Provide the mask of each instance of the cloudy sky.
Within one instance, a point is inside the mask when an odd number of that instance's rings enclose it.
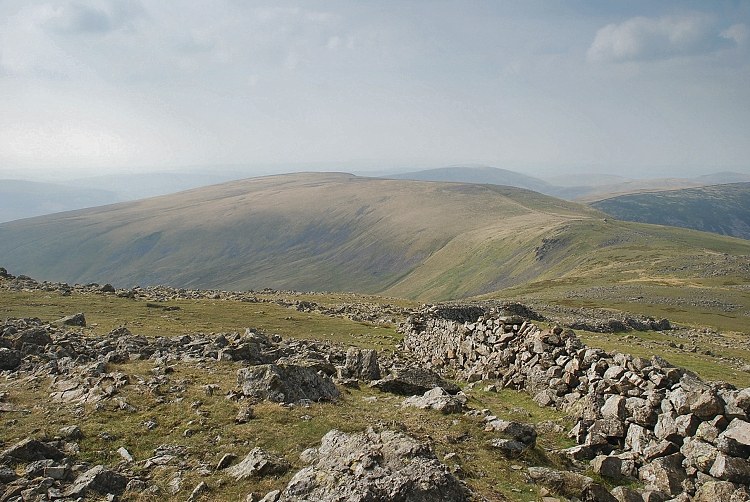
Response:
[[[79,0],[71,1],[3,0],[0,4],[0,173],[49,169],[83,170],[160,169],[196,165],[317,165],[390,167],[483,164],[531,173],[570,169],[635,175],[658,172],[692,174],[722,170],[750,172],[750,1],[473,1],[469,0],[250,1]]]

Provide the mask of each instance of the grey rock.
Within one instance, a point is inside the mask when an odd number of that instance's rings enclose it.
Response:
[[[739,419],[735,418],[723,432],[717,437],[717,446],[723,451],[734,456],[747,458],[750,454],[750,423]]]
[[[21,352],[17,350],[4,347],[0,347],[0,371],[7,370],[14,370],[19,367],[22,361],[22,357]]]
[[[66,426],[59,429],[59,433],[61,438],[68,440],[78,440],[83,438],[83,434],[79,426],[75,425]]]
[[[86,323],[85,315],[82,313],[77,313],[72,315],[64,317],[56,321],[56,323],[64,325],[72,326],[85,327]]]
[[[278,502],[280,499],[281,495],[281,491],[279,490],[274,490],[270,492],[269,492],[261,499],[257,502]]]
[[[293,501],[314,500],[322,502],[342,501],[361,502],[378,500],[387,501],[417,501],[424,502],[449,500],[459,502],[469,500],[469,493],[463,486],[434,455],[427,446],[402,433],[387,430],[379,433],[369,430],[364,433],[350,435],[333,429],[323,437],[319,448],[306,452],[305,457],[311,465],[297,472],[279,497],[278,501]]]
[[[591,496],[598,493],[599,499],[604,501],[615,500],[603,487],[594,482],[592,478],[568,471],[559,471],[543,467],[528,467],[528,475],[534,483],[541,485],[558,494],[570,498],[574,497],[583,500],[597,500]],[[610,497],[606,498],[605,492]]]
[[[454,396],[450,394],[440,387],[436,387],[424,393],[424,396],[414,396],[408,397],[403,401],[402,406],[407,407],[414,407],[422,409],[433,409],[445,414],[458,413],[462,412],[467,401],[466,396],[460,392]]]
[[[740,486],[732,495],[729,500],[729,502],[746,502],[750,501],[750,487],[746,486]]]
[[[208,485],[202,480],[193,490],[189,496],[186,502],[194,502],[199,499],[200,496],[209,491]]]
[[[706,442],[714,444],[718,438],[721,432],[718,427],[717,427],[710,422],[704,422],[699,425],[694,437],[702,440]]]
[[[134,461],[133,457],[132,456],[128,450],[124,447],[121,447],[117,449],[117,453],[127,462],[129,463]]]
[[[750,462],[746,459],[737,458],[728,456],[719,452],[709,474],[715,478],[736,483],[746,484],[750,484]]]
[[[263,477],[273,475],[281,475],[288,471],[289,467],[289,463],[285,460],[274,456],[256,447],[248,453],[244,459],[236,465],[226,470],[226,473],[236,479],[237,481],[254,477]]]
[[[603,418],[622,420],[626,419],[626,398],[619,395],[611,395],[605,402],[601,410],[601,414]]]
[[[537,431],[534,425],[520,422],[496,419],[488,422],[485,428],[488,431],[494,431],[506,436],[511,439],[518,441],[529,447],[535,447],[537,436]]]
[[[302,366],[288,365],[263,364],[238,370],[238,382],[244,395],[250,397],[258,399],[265,399],[276,402],[291,403],[307,400],[314,402],[336,400],[340,395],[338,390],[329,378],[320,376],[313,368]]]
[[[673,496],[680,494],[683,490],[682,483],[687,477],[685,470],[682,465],[684,458],[680,453],[675,453],[667,456],[657,458],[644,466],[639,471],[639,477],[646,485]]]
[[[622,459],[615,456],[607,455],[600,455],[595,457],[591,463],[592,470],[596,473],[604,477],[612,479],[617,479],[622,477]]]
[[[242,424],[247,423],[251,420],[255,418],[254,408],[248,404],[241,405],[235,418],[235,424]]]
[[[512,458],[518,457],[527,450],[529,449],[529,446],[517,440],[511,439],[496,438],[489,441],[489,445],[493,448],[499,450],[504,456]]]
[[[343,370],[343,377],[354,378],[365,381],[377,380],[381,378],[381,374],[378,362],[377,351],[370,349],[362,349],[351,347],[346,351],[346,358]]]
[[[9,447],[0,454],[0,459],[11,459],[23,462],[31,462],[44,459],[61,460],[65,457],[65,454],[55,447],[31,438],[27,438]]]
[[[17,349],[21,349],[24,344],[34,345],[43,347],[53,342],[50,336],[44,328],[31,328],[22,331],[15,336],[13,340],[13,344]]]
[[[724,413],[724,403],[715,392],[711,390],[708,390],[703,392],[691,395],[688,400],[689,409],[691,413],[704,420],[707,420]]]
[[[654,490],[645,490],[640,493],[643,498],[644,502],[665,502],[667,498],[662,492]]]
[[[128,479],[124,476],[101,465],[97,465],[78,476],[72,485],[67,488],[64,492],[64,497],[81,497],[86,495],[90,490],[101,494],[119,494],[124,491],[128,483]]]
[[[740,390],[734,398],[734,401],[737,406],[743,410],[748,414],[750,414],[750,388],[746,388],[741,390]]]
[[[731,498],[737,488],[733,483],[726,481],[709,481],[702,484],[697,490],[693,499],[693,502],[718,502],[716,501],[728,502]]]
[[[626,410],[627,416],[631,417],[633,422],[639,425],[652,428],[655,426],[657,419],[657,415],[656,410],[647,399],[636,397],[629,397],[626,401]]]
[[[0,466],[0,483],[9,483],[19,478],[14,469],[6,466]]]
[[[643,498],[640,493],[630,488],[623,486],[619,486],[611,489],[611,495],[619,502],[643,502]]]
[[[678,452],[680,447],[674,443],[666,440],[663,440],[654,444],[645,449],[643,454],[646,461],[649,462],[655,458],[664,457]]]
[[[719,452],[715,447],[710,444],[697,439],[689,437],[685,439],[680,451],[685,457],[685,465],[693,467],[704,473],[709,472]]]
[[[407,369],[399,370],[391,374],[380,380],[372,382],[371,386],[385,392],[409,396],[422,395],[429,390],[437,387],[441,387],[450,394],[455,394],[461,391],[459,387],[446,381],[436,373],[422,368],[409,368]]]
[[[236,459],[236,455],[229,453],[223,455],[217,464],[216,470],[221,470],[225,469],[230,466],[235,459]]]
[[[634,423],[629,426],[625,440],[625,446],[633,452],[642,456],[654,438],[654,436],[652,432],[646,428],[640,425]]]
[[[658,439],[670,441],[670,442],[681,443],[683,436],[678,432],[678,428],[676,423],[677,415],[674,411],[670,411],[659,414],[657,422],[654,429],[654,433]]]

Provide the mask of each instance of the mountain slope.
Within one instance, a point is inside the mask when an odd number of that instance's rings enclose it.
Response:
[[[620,219],[638,222],[643,222],[687,228],[750,239],[750,183],[737,183],[661,192],[626,195],[595,202],[592,206]]]
[[[578,275],[608,281],[636,279],[640,273],[667,276],[661,267],[684,259],[695,264],[679,272],[679,277],[699,276],[701,267],[727,252],[748,259],[750,242],[699,233],[605,220],[603,214],[590,208],[521,189],[496,186],[376,179],[342,174],[309,173],[250,179],[139,201],[0,224],[0,253],[5,267],[18,273],[71,282],[111,282],[120,286],[161,283],[179,286],[232,289],[258,289],[263,288],[373,292],[430,300],[467,297],[534,281]]]
[[[98,189],[60,185],[56,184],[17,180],[0,180],[0,222],[32,217],[52,213],[102,205],[122,200],[114,192]]]

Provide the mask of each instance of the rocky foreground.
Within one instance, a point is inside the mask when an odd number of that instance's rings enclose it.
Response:
[[[737,389],[726,383],[708,383],[658,357],[646,359],[584,347],[573,331],[557,327],[542,329],[532,321],[539,316],[526,307],[512,304],[499,308],[456,306],[432,307],[413,313],[402,326],[404,341],[396,355],[317,341],[286,339],[248,328],[244,333],[193,334],[189,336],[146,338],[121,327],[102,337],[84,335],[85,315],[77,314],[51,323],[31,318],[5,320],[0,326],[0,377],[6,390],[0,393],[0,415],[29,412],[15,393],[30,386],[41,388],[47,400],[39,404],[48,411],[70,409],[77,413],[131,413],[137,408],[123,396],[138,394],[154,396],[155,402],[180,396],[185,384],[170,377],[182,365],[211,370],[216,363],[232,369],[237,380],[224,398],[238,410],[233,423],[253,422],[256,408],[268,402],[303,408],[310,403],[336,402],[348,388],[363,384],[398,399],[399,407],[470,417],[493,438],[484,446],[513,462],[540,451],[554,461],[526,468],[527,481],[549,500],[620,501],[750,501],[750,389]],[[462,473],[447,457],[438,458],[429,440],[379,423],[357,432],[325,431],[316,447],[301,452],[296,473],[283,453],[249,446],[243,455],[226,454],[214,465],[192,460],[184,446],[161,444],[146,458],[136,458],[124,447],[107,463],[91,464],[86,446],[87,427],[71,424],[51,434],[38,434],[0,445],[0,501],[177,498],[192,472],[217,472],[238,483],[249,479],[265,481],[285,477],[285,487],[237,495],[244,500],[398,501],[481,500],[469,490]],[[488,391],[505,387],[529,393],[540,406],[562,409],[572,418],[569,434],[577,445],[565,449],[542,448],[537,442],[543,431],[530,423],[500,419],[489,410],[468,408],[472,391],[479,386]],[[188,500],[212,500],[232,486],[199,481],[190,486]],[[370,315],[374,322],[403,312],[360,308],[345,313],[354,316]],[[63,285],[40,284],[25,278],[12,278],[10,284],[65,292]],[[142,293],[89,284],[87,291],[126,296]],[[150,369],[148,378],[128,371],[128,365],[142,362]],[[4,421],[0,442],[12,437],[13,420]],[[161,416],[142,423],[143,428],[159,430]],[[202,293],[164,289],[159,294],[197,295]],[[206,396],[219,391],[219,386],[203,385]],[[219,299],[236,294],[206,291]],[[291,308],[319,308],[309,303]],[[200,413],[200,400],[191,404]],[[657,322],[659,330],[670,326]]]

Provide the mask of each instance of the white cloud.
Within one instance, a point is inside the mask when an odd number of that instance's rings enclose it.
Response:
[[[692,14],[680,16],[669,16],[657,18],[641,17],[634,17],[618,24],[609,24],[598,30],[594,40],[587,52],[588,59],[592,61],[616,62],[665,59],[682,56],[687,56],[715,51],[723,46],[726,40],[716,28],[713,17],[702,14]]]
[[[750,28],[745,24],[739,23],[731,26],[725,30],[720,34],[723,38],[734,41],[737,46],[743,47],[747,43],[750,38]]]
[[[61,33],[84,34],[102,34],[121,29],[133,29],[137,21],[146,13],[138,1],[117,0],[113,1],[90,0],[86,2],[67,2],[54,9],[54,14],[45,22],[46,27]]]

